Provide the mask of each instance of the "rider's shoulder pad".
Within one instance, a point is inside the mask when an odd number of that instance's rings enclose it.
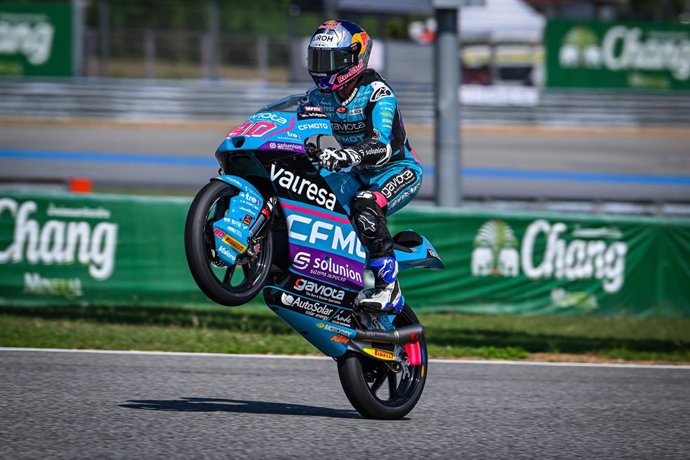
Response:
[[[370,84],[370,86],[372,89],[371,95],[369,99],[370,102],[377,102],[380,100],[387,98],[396,98],[393,92],[384,81],[375,81]]]

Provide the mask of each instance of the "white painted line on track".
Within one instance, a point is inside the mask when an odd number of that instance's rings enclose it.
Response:
[[[658,369],[681,369],[690,370],[690,365],[656,364],[624,363],[597,363],[575,362],[561,362],[527,361],[494,360],[450,359],[430,359],[431,363],[454,364],[458,363],[465,364],[479,364],[502,365],[531,366],[575,367],[623,368]]]
[[[318,360],[333,359],[325,356],[295,355],[246,354],[217,353],[191,352],[146,351],[134,350],[109,350],[87,349],[68,349],[46,348],[26,348],[0,347],[0,351],[15,351],[38,352],[73,353],[113,354],[136,355],[167,356],[198,357],[218,357],[241,358],[257,358],[261,359],[270,358],[305,360]]]
[[[187,357],[209,357],[232,358],[267,359],[317,360],[331,360],[332,358],[324,356],[298,355],[243,354],[188,352],[143,351],[133,350],[112,350],[78,349],[34,348],[8,347],[0,347],[0,351],[66,353],[118,354],[125,355],[176,356]],[[563,362],[522,361],[494,360],[452,359],[432,359],[428,361],[437,364],[469,364],[492,365],[539,366],[566,367],[629,368],[652,369],[677,369],[690,370],[690,365],[654,364],[624,363],[597,363]]]

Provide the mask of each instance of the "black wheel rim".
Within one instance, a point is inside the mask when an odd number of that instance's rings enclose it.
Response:
[[[237,257],[236,264],[228,266],[223,263],[216,252],[213,230],[213,223],[226,216],[232,199],[237,195],[237,190],[230,188],[223,190],[210,206],[207,212],[203,230],[206,259],[210,270],[220,285],[230,293],[242,294],[253,287],[261,281],[262,275],[270,262],[268,252],[263,250],[267,243],[268,233],[264,231],[264,235],[256,235],[256,246],[251,249],[258,249],[256,257],[246,253]]]
[[[422,348],[423,358],[421,364],[416,366],[408,365],[403,367],[403,372],[395,372],[383,361],[362,357],[362,367],[369,390],[373,397],[382,404],[391,407],[400,406],[410,400],[423,384],[426,362],[426,352],[424,343],[420,342],[419,346]],[[400,314],[393,323],[397,327],[403,327],[412,323]]]

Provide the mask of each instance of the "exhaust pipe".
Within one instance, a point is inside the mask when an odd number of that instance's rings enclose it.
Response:
[[[389,331],[378,330],[374,331],[370,331],[355,329],[356,334],[354,338],[361,340],[382,343],[401,345],[420,341],[423,335],[424,329],[422,325],[416,324],[417,325],[406,326],[395,330]]]

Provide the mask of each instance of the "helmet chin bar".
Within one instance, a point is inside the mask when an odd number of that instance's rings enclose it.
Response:
[[[331,93],[347,85],[355,79],[368,67],[361,62],[353,66],[351,66],[336,73],[330,75],[320,76],[322,75],[309,72],[319,90],[325,93]],[[359,66],[361,67],[350,75],[342,83],[336,83],[338,77],[341,76],[346,75],[352,71],[354,67]],[[329,82],[333,79],[333,83]]]

